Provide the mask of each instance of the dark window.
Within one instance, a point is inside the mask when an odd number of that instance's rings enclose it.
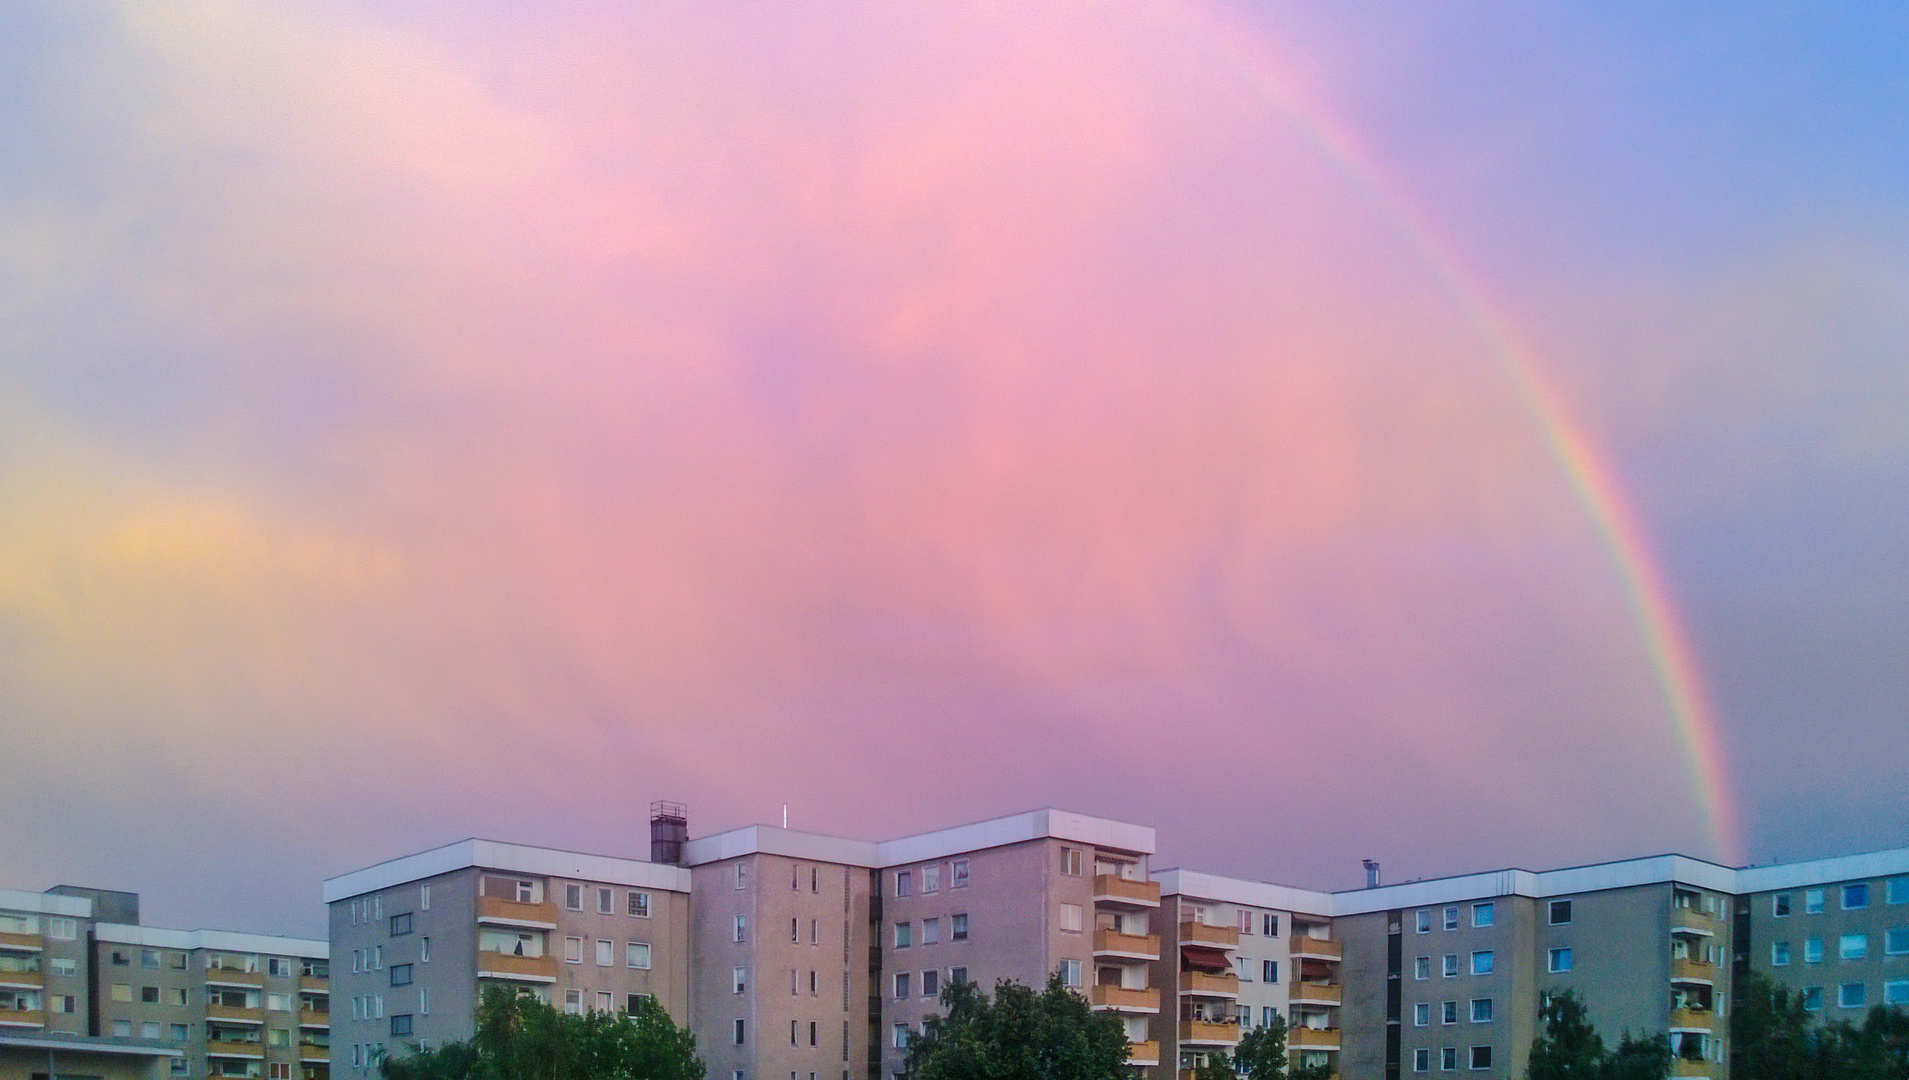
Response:
[[[1570,924],[1573,919],[1573,904],[1571,900],[1555,900],[1550,902],[1549,909],[1549,922],[1553,925]]]
[[[389,1017],[389,1025],[390,1035],[394,1037],[407,1037],[411,1035],[413,1030],[413,1018],[411,1014],[396,1014]]]
[[[160,1003],[160,988],[155,986],[141,986],[141,1003],[154,1004]]]
[[[949,980],[951,984],[958,985],[965,984],[968,980],[966,966],[957,966],[949,969]]]
[[[389,969],[391,986],[403,986],[412,984],[412,964],[392,965]]]
[[[409,912],[391,916],[389,920],[389,935],[394,936],[406,935],[412,932],[412,916]]]
[[[745,1042],[745,1020],[741,1018],[733,1020],[733,1041],[735,1045],[743,1045]]]
[[[1472,1046],[1470,1052],[1470,1068],[1477,1070],[1488,1069],[1492,1067],[1492,1046]]]

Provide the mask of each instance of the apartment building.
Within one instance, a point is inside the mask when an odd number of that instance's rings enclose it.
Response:
[[[324,883],[339,1005],[332,1017],[333,1063],[348,1076],[366,1076],[387,1055],[471,1037],[482,989],[490,984],[514,988],[571,1012],[629,1010],[638,997],[652,997],[680,1022],[687,1022],[691,981],[688,950],[690,873],[679,866],[472,839],[393,860],[329,879]]]
[[[1161,1069],[1193,1070],[1215,1052],[1231,1052],[1244,1031],[1282,1019],[1291,1025],[1287,1047],[1293,1064],[1336,1066],[1340,1048],[1339,1012],[1343,993],[1340,946],[1332,934],[1332,898],[1329,894],[1169,868],[1154,875],[1162,891],[1164,946],[1153,979],[1178,1022],[1161,1025]]]
[[[1875,1005],[1909,1007],[1909,848],[1783,865],[1737,870],[1736,951],[1740,970],[1755,970],[1803,995],[1805,1006],[1824,1019],[1858,1021]]]
[[[322,1080],[328,1079],[328,964],[326,942],[214,930],[173,930],[140,925],[136,894],[63,886],[42,895],[0,890],[0,1079],[13,1074],[147,1075]]]

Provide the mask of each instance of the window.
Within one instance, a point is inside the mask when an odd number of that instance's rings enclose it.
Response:
[[[55,957],[49,960],[51,974],[58,976],[74,976],[77,972],[76,962],[73,958]]]
[[[1856,910],[1866,908],[1869,904],[1869,885],[1865,883],[1844,884],[1841,888],[1841,905],[1843,910]]]
[[[1805,940],[1804,945],[1804,963],[1822,963],[1824,956],[1824,946],[1821,938],[1812,937]]]
[[[646,918],[650,916],[650,893],[632,890],[627,893],[626,900],[626,912],[628,916]]]
[[[1430,979],[1430,966],[1431,958],[1427,956],[1420,956],[1414,960],[1414,978],[1421,981]]]
[[[412,965],[408,964],[391,965],[390,970],[390,986],[402,986],[412,984]],[[272,997],[284,998],[284,995],[268,995],[268,999]]]
[[[898,1000],[906,999],[910,996],[911,972],[898,972],[893,975],[893,997]]]
[[[1555,900],[1550,902],[1548,916],[1550,925],[1562,925],[1571,923],[1573,919],[1573,902],[1569,900]]]
[[[606,967],[614,966],[614,941],[602,939],[596,939],[595,944],[595,966]]]
[[[149,949],[142,949],[140,959],[140,967],[156,971],[159,967],[159,954],[157,950]]]
[[[1063,846],[1060,849],[1060,870],[1063,875],[1081,877],[1081,852],[1079,848]]]
[[[794,1046],[798,1045],[799,1037],[799,1021],[792,1019],[790,1022],[790,1045]]]
[[[182,1076],[189,1075],[190,1064],[188,1060],[182,1056],[169,1059],[169,1071],[172,1076]]]
[[[967,968],[964,966],[956,966],[949,969],[949,983],[956,985],[966,984],[967,980]]]
[[[922,996],[929,998],[937,998],[940,992],[940,973],[938,969],[926,969],[921,972],[921,982]]]
[[[967,940],[969,930],[968,915],[964,913],[956,913],[950,917],[950,940],[955,941]]]
[[[412,933],[412,916],[409,912],[391,916],[389,920],[389,936],[395,936],[406,935]]]
[[[739,943],[746,942],[746,915],[735,915],[733,921],[733,941]]]
[[[799,918],[791,917],[791,943],[799,943],[800,939],[800,933]]]
[[[819,868],[815,867],[811,867],[810,874],[810,888],[812,894],[819,894]]]
[[[1771,960],[1772,966],[1788,966],[1791,961],[1791,950],[1789,941],[1772,942],[1771,951]]]
[[[77,936],[77,923],[75,919],[62,917],[51,917],[46,920],[46,937],[57,940],[75,940]]]
[[[565,908],[572,911],[583,911],[583,888],[581,884],[570,883],[564,885]]]
[[[131,1022],[127,1020],[114,1020],[112,1026],[113,1036],[126,1038],[131,1036]]]
[[[1432,928],[1432,914],[1430,910],[1420,910],[1415,913],[1415,931],[1420,934],[1429,933]]]
[[[732,1039],[734,1045],[745,1045],[745,1020],[742,1018],[733,1019]]]
[[[894,947],[898,949],[912,947],[912,924],[908,922],[899,922],[894,925]]]
[[[1470,1005],[1470,1018],[1472,1023],[1488,1023],[1494,1020],[1494,999],[1488,998],[1472,999]]]
[[[1083,924],[1083,910],[1081,905],[1068,903],[1063,903],[1059,905],[1060,913],[1060,930],[1067,932],[1081,932]]]
[[[111,985],[110,996],[112,1001],[131,1003],[132,999],[132,989],[130,984],[116,983]]]
[[[429,962],[430,958],[430,938],[424,935],[420,940],[419,963]]]
[[[648,970],[651,966],[651,948],[648,943],[638,942],[626,942],[626,966],[631,969]]]
[[[817,1021],[810,1021],[808,1027],[808,1045],[814,1047],[818,1045],[819,1028]],[[814,1074],[812,1072],[811,1077],[813,1079]]]
[[[1772,898],[1772,913],[1773,917],[1781,918],[1790,916],[1792,907],[1792,893],[1775,893]]]
[[[1064,959],[1061,964],[1060,970],[1063,985],[1072,988],[1079,988],[1082,984],[1082,962],[1077,959]]]
[[[1443,909],[1443,926],[1446,931],[1458,929],[1459,921],[1459,909],[1455,906],[1449,906]]]
[[[747,873],[748,867],[746,863],[738,862],[735,866],[735,879],[734,888],[741,891],[747,887]]]
[[[614,902],[614,892],[612,888],[600,886],[596,890],[597,910],[598,914],[607,915],[614,914],[615,909]],[[603,1011],[610,1011],[606,1007]]]
[[[382,945],[374,945],[371,952],[373,970],[381,970],[384,966],[382,962]],[[252,970],[249,966],[246,970]]]
[[[910,1035],[910,1026],[906,1023],[897,1023],[892,1026],[892,1046],[895,1048],[906,1049]]]
[[[1493,902],[1481,902],[1472,905],[1472,927],[1489,927],[1495,924],[1495,906]]]
[[[71,1014],[76,1013],[77,1003],[76,995],[60,994],[50,996],[51,1003],[50,1008],[54,1013]]]
[[[269,1080],[291,1080],[292,1074],[292,1066],[288,1063],[270,1063],[268,1067],[268,1074]]]
[[[1430,1050],[1426,1048],[1418,1048],[1413,1051],[1413,1072],[1427,1072],[1430,1068]]]
[[[1886,902],[1893,905],[1909,903],[1909,876],[1889,879],[1886,884]]]
[[[1277,960],[1263,960],[1261,973],[1262,981],[1268,983],[1277,983],[1279,979],[1279,965]]]
[[[894,883],[894,895],[899,898],[913,895],[913,872],[904,870],[895,872]]]
[[[1805,914],[1819,914],[1824,911],[1825,901],[1825,890],[1821,888],[1805,890]]]
[[[419,906],[420,910],[429,910],[431,905],[431,900],[432,886],[427,883],[420,886]]]
[[[1453,1047],[1445,1047],[1441,1049],[1441,1070],[1449,1071],[1457,1069],[1457,1049]]]
[[[1863,1008],[1867,1006],[1866,996],[1866,984],[1861,982],[1840,983],[1838,995],[1838,1008],[1851,1009]]]
[[[1892,980],[1884,983],[1883,994],[1883,1004],[1892,1006],[1901,1005],[1909,1005],[1909,980]]]
[[[732,993],[741,994],[746,991],[746,970],[743,966],[732,967]]]
[[[110,956],[110,964],[113,966],[126,966],[130,964],[130,957],[128,952],[116,949],[111,951]]]
[[[1448,978],[1456,977],[1459,973],[1459,956],[1455,954],[1445,954],[1442,959],[1442,976]]]
[[[155,986],[142,986],[140,989],[140,1002],[146,1004],[158,1004],[160,1000],[159,987]]]
[[[1430,1002],[1417,1002],[1414,1006],[1414,1025],[1418,1027],[1425,1027],[1430,1025]]]
[[[412,1016],[408,1014],[395,1014],[389,1017],[389,1029],[391,1037],[409,1037],[413,1032]]]
[[[419,997],[418,1014],[428,1015],[430,1011],[430,993],[428,987],[421,987],[418,992]]]
[[[1884,931],[1884,955],[1889,956],[1909,955],[1909,927],[1895,927]]]
[[[811,918],[809,940],[810,944],[819,944],[819,921]]]
[[[1475,976],[1488,975],[1492,973],[1494,962],[1494,953],[1488,950],[1483,951],[1477,951],[1472,954],[1471,974]]]
[[[1280,915],[1274,913],[1264,913],[1261,918],[1261,931],[1264,936],[1275,937],[1279,934]]]
[[[921,941],[923,945],[930,945],[939,943],[940,937],[940,920],[936,918],[929,918],[922,921],[921,929],[922,929]]]
[[[1492,1048],[1489,1044],[1470,1047],[1470,1067],[1474,1070],[1485,1070],[1492,1068]]]
[[[1458,1020],[1458,1002],[1454,1001],[1441,1002],[1441,1023],[1447,1025],[1457,1024]]]
[[[1803,991],[1804,1006],[1807,1011],[1820,1011],[1823,1007],[1823,989],[1819,987],[1805,987]]]
[[[955,888],[963,888],[969,885],[969,861],[966,857],[952,860],[951,869],[951,885]]]
[[[1548,950],[1547,959],[1547,970],[1551,973],[1565,973],[1573,970],[1573,950],[1569,947],[1561,947]]]
[[[1242,982],[1251,982],[1253,978],[1253,962],[1251,958],[1243,956],[1235,956],[1236,977]]]
[[[1839,957],[1844,960],[1856,960],[1865,959],[1868,954],[1868,940],[1866,934],[1853,933],[1842,935],[1839,940]]]
[[[940,884],[941,868],[939,864],[920,867],[922,893],[934,893],[940,890]]]
[[[1253,934],[1254,921],[1252,912],[1240,909],[1237,913],[1237,918],[1239,933],[1243,936],[1249,936]]]

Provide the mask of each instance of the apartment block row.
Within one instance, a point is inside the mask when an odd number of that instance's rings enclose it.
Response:
[[[269,1080],[329,1080],[329,972],[327,942],[213,930],[172,930],[141,925],[137,894],[63,886],[39,893],[0,889],[0,1080],[32,1080],[51,1077],[168,1078],[248,1077]]]

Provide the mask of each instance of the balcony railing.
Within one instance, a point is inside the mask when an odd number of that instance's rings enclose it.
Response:
[[[1232,973],[1218,974],[1184,970],[1180,975],[1180,992],[1184,995],[1233,998],[1238,996],[1239,982],[1237,975]]]
[[[1307,1049],[1337,1051],[1340,1047],[1340,1033],[1338,1028],[1312,1028],[1296,1025],[1288,1030],[1288,1045],[1290,1049],[1297,1050]]]
[[[7,932],[0,932],[0,950],[40,952],[43,948],[42,938],[36,934],[26,934]]]
[[[1181,1020],[1179,1027],[1179,1039],[1181,1043],[1231,1045],[1237,1043],[1240,1029],[1238,1023],[1195,1020]]]
[[[1674,982],[1695,982],[1709,984],[1714,983],[1715,973],[1715,966],[1695,959],[1674,957],[1671,962],[1670,979]]]
[[[299,977],[298,987],[301,992],[329,993],[328,979],[324,977],[303,975]]]
[[[1130,1043],[1128,1064],[1138,1066],[1156,1066],[1159,1062],[1159,1047],[1157,1042],[1153,1041]]]
[[[1145,988],[1137,989],[1106,985],[1096,985],[1091,988],[1091,1002],[1095,1008],[1134,1012],[1157,1013],[1161,1002],[1157,989]]]
[[[1714,933],[1717,925],[1717,919],[1697,909],[1674,906],[1670,909],[1670,928],[1673,933],[1680,931],[1699,933],[1707,936]]]
[[[1322,1005],[1337,1006],[1341,1004],[1343,987],[1337,984],[1320,984],[1301,981],[1289,985],[1289,1000],[1295,1005]]]
[[[255,971],[250,972],[223,968],[207,968],[204,973],[204,981],[209,984],[235,985],[249,987],[263,987],[263,975]]]
[[[1684,1008],[1673,1008],[1670,1013],[1669,1027],[1673,1029],[1686,1029],[1708,1031],[1712,1029],[1714,1013],[1708,1010]]]
[[[552,900],[538,903],[525,903],[499,897],[479,896],[476,903],[477,922],[546,929],[555,928],[557,921],[557,906]]]
[[[1195,921],[1184,921],[1179,924],[1179,939],[1182,944],[1201,945],[1224,949],[1232,949],[1238,946],[1239,933],[1236,927],[1224,926],[1212,926]]]
[[[209,1056],[246,1058],[259,1059],[263,1057],[263,1046],[257,1043],[239,1042],[207,1041],[205,1053]]]
[[[36,970],[0,970],[0,986],[12,988],[19,988],[38,989],[44,987],[43,974]]]
[[[548,983],[555,981],[558,968],[556,956],[529,957],[481,950],[478,954],[477,973],[479,978],[496,978]]]
[[[1097,875],[1094,880],[1094,899],[1097,904],[1152,908],[1159,906],[1161,892],[1158,882],[1127,879],[1112,875]]]
[[[329,1062],[329,1049],[325,1047],[310,1046],[301,1044],[299,1048],[300,1062]]]
[[[207,1003],[205,1014],[208,1020],[215,1020],[255,1024],[264,1024],[264,1010],[257,1008],[234,1007],[215,1003]]]
[[[1302,934],[1294,934],[1290,939],[1290,952],[1293,957],[1319,960],[1336,961],[1342,958],[1342,943],[1335,940],[1313,938]]]
[[[1679,1057],[1673,1058],[1669,1075],[1674,1078],[1699,1077],[1707,1077],[1711,1075],[1711,1064],[1704,1061],[1695,1061]]]
[[[299,1015],[299,1023],[301,1027],[322,1028],[329,1028],[329,1013],[308,1009],[301,1009]]]
[[[0,1008],[0,1026],[40,1028],[44,1026],[44,1010],[28,1010]]]
[[[1094,932],[1094,954],[1101,955],[1150,960],[1158,959],[1160,954],[1160,940],[1158,935],[1132,935],[1113,930],[1101,929]]]

